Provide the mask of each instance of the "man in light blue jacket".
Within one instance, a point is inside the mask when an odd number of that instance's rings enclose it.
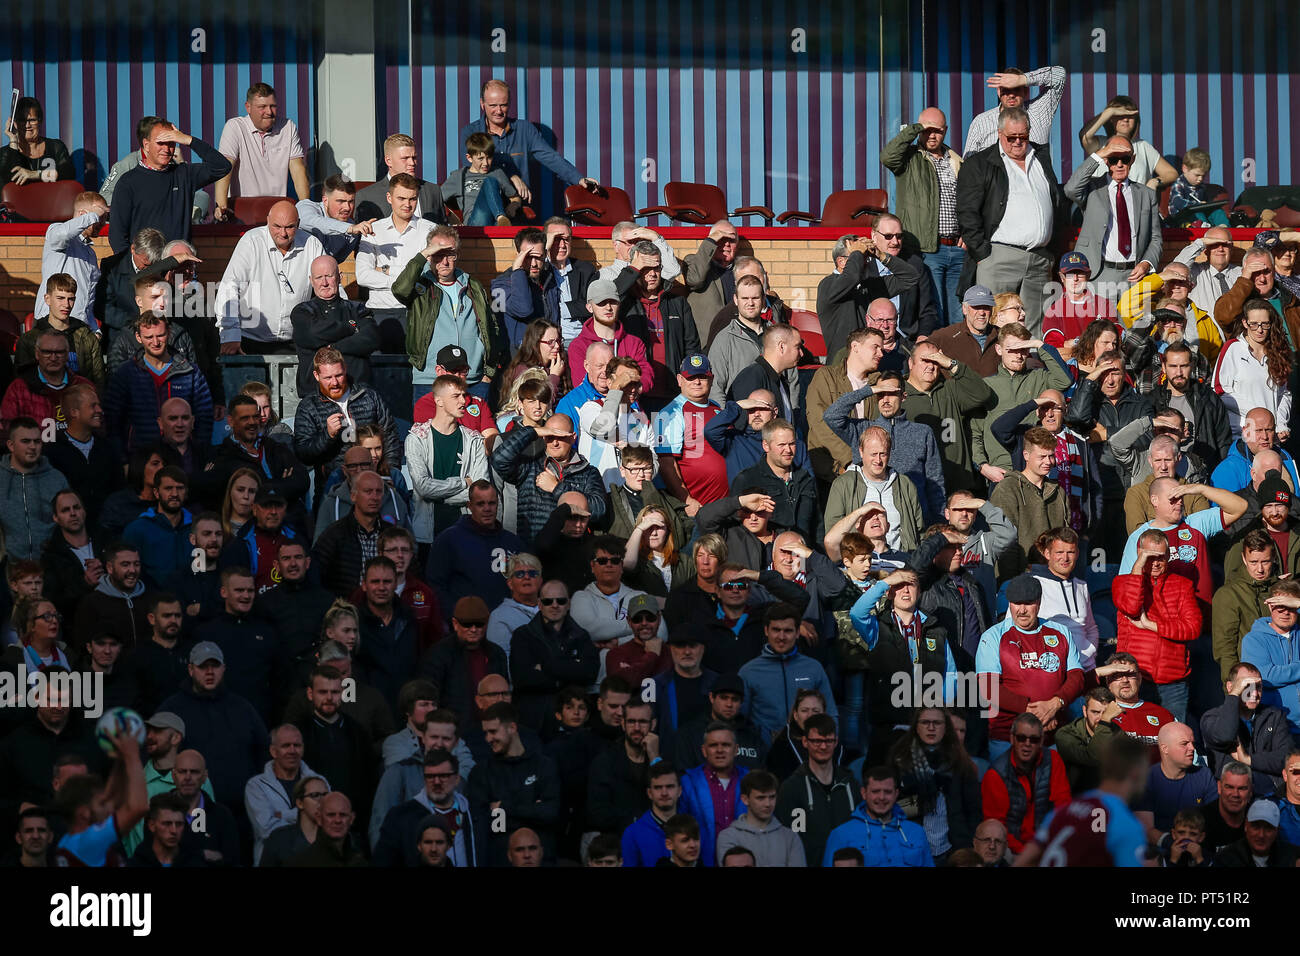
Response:
[[[743,711],[761,730],[767,743],[788,723],[797,692],[806,689],[818,690],[826,700],[827,714],[836,719],[838,714],[829,679],[820,663],[800,653],[796,647],[800,624],[800,614],[794,607],[783,603],[769,607],[764,617],[767,642],[759,656],[745,664],[738,672],[745,686]]]
[[[841,848],[852,847],[862,852],[865,867],[931,867],[935,865],[924,828],[918,824],[908,821],[902,809],[897,806],[898,782],[894,769],[881,767],[866,772],[861,791],[863,800],[849,820],[832,830],[825,849],[822,864],[826,868],[833,865],[834,854]]]
[[[1281,707],[1286,713],[1291,734],[1300,733],[1300,582],[1287,580],[1278,582],[1269,591],[1265,601],[1270,613],[1269,617],[1257,619],[1242,641],[1241,659],[1257,667],[1264,683],[1262,703]]]

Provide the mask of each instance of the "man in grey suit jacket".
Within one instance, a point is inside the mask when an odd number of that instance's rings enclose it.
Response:
[[[1066,196],[1084,209],[1084,219],[1074,250],[1087,256],[1094,293],[1114,301],[1133,283],[1155,269],[1160,260],[1162,241],[1158,194],[1149,187],[1129,180],[1133,152],[1131,143],[1123,136],[1111,136],[1101,150],[1093,154],[1074,170],[1064,189]],[[1108,166],[1109,175],[1096,176],[1099,163]]]
[[[417,210],[417,216],[439,224],[449,224],[440,188],[437,184],[422,180],[418,175],[418,155],[413,138],[399,133],[388,136],[384,143],[384,161],[387,168],[385,176],[369,186],[357,191],[355,195],[356,221],[377,220],[392,215],[392,210],[387,195],[390,177],[403,172],[420,179]]]

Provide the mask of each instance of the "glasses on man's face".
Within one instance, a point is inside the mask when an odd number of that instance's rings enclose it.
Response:
[[[750,586],[749,581],[740,580],[721,583],[720,587],[725,590],[732,591],[748,590]]]
[[[649,475],[653,473],[653,465],[625,465],[622,466],[628,473],[635,475]]]
[[[1109,166],[1124,165],[1131,165],[1132,159],[1133,159],[1132,155],[1119,155],[1115,156],[1111,156],[1107,158],[1107,163]]]
[[[602,567],[612,565],[617,563],[621,563],[621,559],[613,556],[600,556],[592,559],[592,563]]]
[[[1028,134],[1008,134],[1004,133],[1002,135],[1005,140],[1010,143],[1026,143],[1030,140]]]
[[[629,618],[629,621],[634,624],[643,623],[652,623],[658,620],[657,616],[651,613],[643,612]]]
[[[1137,680],[1140,675],[1136,672],[1127,671],[1115,673],[1110,676],[1110,681],[1129,680]]]
[[[805,744],[809,747],[826,747],[833,746],[837,743],[838,738],[834,736],[828,737],[821,737],[805,736]]]
[[[886,233],[877,231],[874,235],[878,238],[886,240],[894,240],[902,238],[902,233]]]
[[[516,579],[533,579],[538,577],[540,573],[537,569],[525,568],[523,569],[519,569],[513,572],[512,577]]]
[[[67,349],[49,349],[37,348],[37,353],[44,357],[51,358],[59,356],[66,356],[69,354]]]
[[[554,606],[565,606],[569,603],[569,599],[566,597],[542,597],[540,600],[540,604],[547,607]]]
[[[1013,734],[1014,742],[1021,744],[1037,744],[1042,742],[1042,735],[1029,735],[1018,733]]]
[[[462,627],[468,629],[481,629],[486,627],[488,622],[479,620],[477,621],[457,621]]]
[[[425,772],[423,775],[425,780],[437,782],[445,782],[457,776],[456,772]],[[495,696],[493,695],[481,695],[484,696]]]
[[[984,844],[1000,844],[1007,842],[1001,837],[995,836],[982,838],[977,836],[973,838],[973,842]]]

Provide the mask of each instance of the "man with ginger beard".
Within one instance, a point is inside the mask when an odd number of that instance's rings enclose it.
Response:
[[[356,442],[356,430],[360,425],[377,424],[383,431],[384,458],[391,469],[401,466],[401,445],[398,440],[395,421],[384,399],[373,388],[350,381],[342,354],[332,347],[317,350],[312,362],[317,388],[311,395],[303,396],[295,415],[293,450],[298,459],[309,466],[319,466],[328,472],[340,467],[346,445]]]

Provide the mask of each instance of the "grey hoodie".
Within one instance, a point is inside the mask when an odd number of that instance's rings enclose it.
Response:
[[[0,526],[3,530],[5,548],[11,560],[26,560],[39,561],[44,544],[54,529],[51,504],[54,494],[70,486],[66,477],[51,466],[43,455],[30,472],[22,473],[12,467],[11,455],[7,454],[0,458]]]
[[[721,866],[725,853],[733,847],[740,846],[753,853],[757,867],[807,867],[805,852],[801,839],[789,828],[783,825],[773,816],[765,825],[760,826],[750,813],[746,813],[737,818],[734,822],[720,833],[717,840],[717,864]]]

